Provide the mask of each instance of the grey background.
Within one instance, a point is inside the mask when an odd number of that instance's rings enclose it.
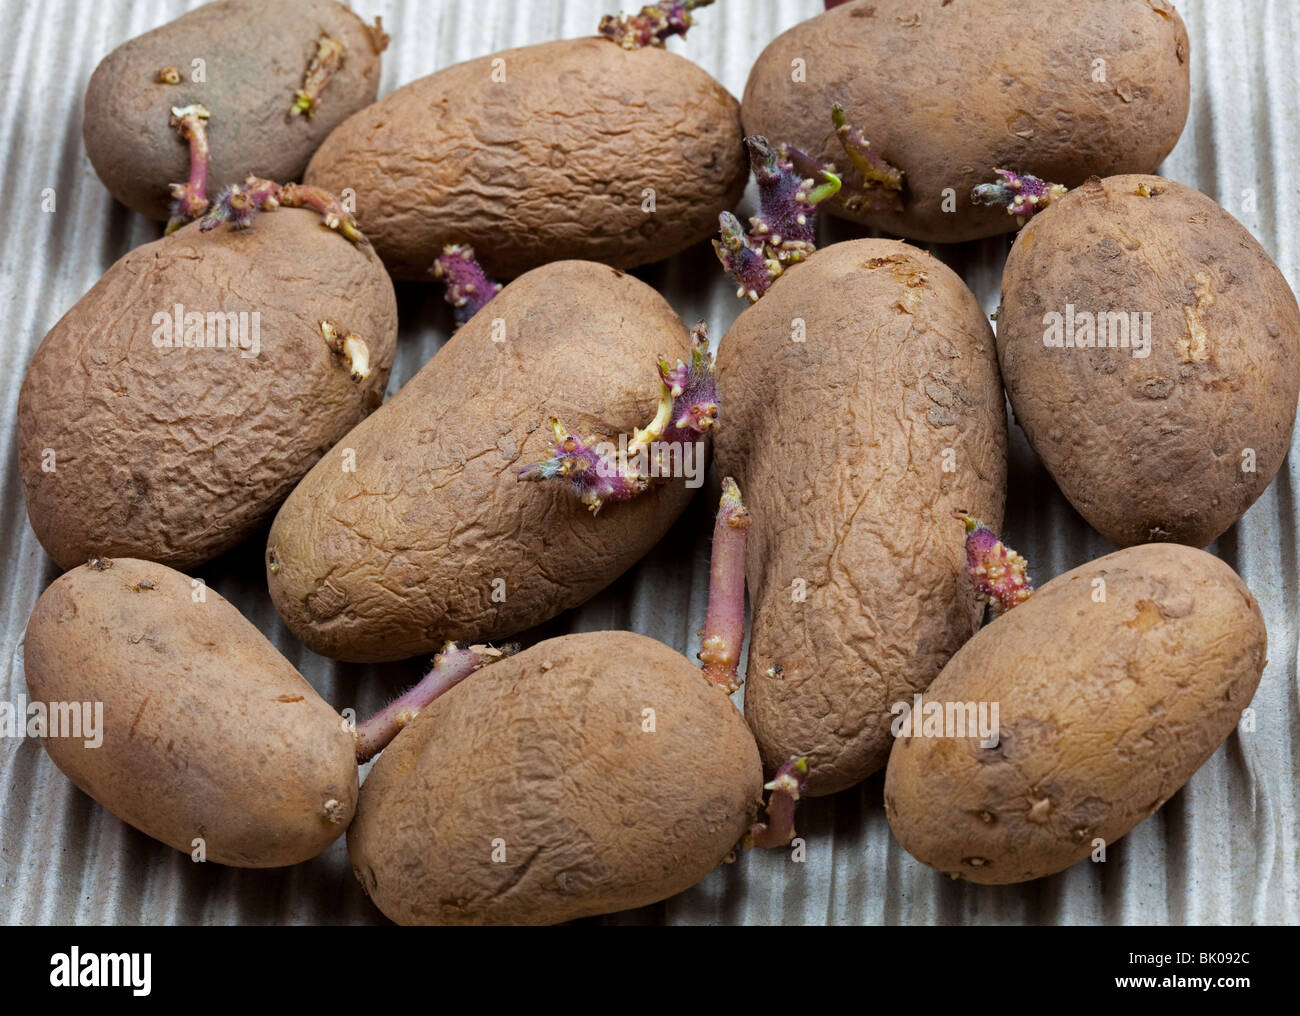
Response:
[[[694,889],[654,907],[606,919],[614,922],[727,923],[1295,923],[1300,920],[1300,861],[1296,830],[1300,727],[1296,664],[1297,495],[1294,446],[1278,477],[1244,519],[1211,548],[1241,573],[1260,601],[1269,630],[1269,663],[1254,702],[1258,730],[1233,736],[1166,807],[1111,848],[1106,864],[1083,863],[1055,877],[1022,886],[993,888],[954,882],[916,863],[892,840],[881,806],[881,776],[838,796],[802,805],[798,828],[809,844],[806,864],[791,863],[782,852],[752,853],[715,871]],[[38,595],[57,575],[27,523],[15,457],[14,416],[22,372],[43,335],[118,257],[161,231],[112,201],[90,168],[80,138],[81,95],[98,60],[123,41],[198,5],[187,0],[4,2],[0,2],[0,65],[6,109],[0,121],[0,453],[2,457],[0,681],[10,702],[24,691],[21,642],[26,619]],[[12,923],[381,923],[350,872],[342,840],[312,862],[291,869],[255,872],[198,864],[126,826],[72,787],[33,740],[0,740],[0,920]],[[1187,130],[1162,171],[1214,197],[1253,231],[1295,288],[1300,279],[1300,121],[1296,100],[1300,23],[1298,0],[1178,0],[1192,40],[1192,102]],[[609,0],[354,0],[363,17],[381,14],[394,42],[384,57],[382,94],[443,66],[513,46],[591,34]],[[529,637],[615,627],[653,635],[693,657],[705,604],[709,528],[715,490],[706,489],[659,549],[596,599]],[[376,666],[338,664],[310,654],[289,636],[265,593],[259,538],[198,572],[266,632],[333,706],[369,711],[418,677],[422,661]],[[1007,541],[1027,555],[1038,583],[1114,548],[1082,523],[1013,430]],[[780,32],[821,10],[821,0],[720,0],[673,49],[699,62],[738,96],[762,47]],[[664,293],[686,321],[704,318],[719,337],[742,308],[706,244],[670,262],[637,273]],[[449,319],[435,286],[401,285],[401,342],[390,394],[423,365],[449,335]],[[964,276],[988,312],[995,308],[1008,238],[933,250]],[[42,212],[40,190],[56,189],[57,212]],[[844,226],[830,226],[824,241],[857,235]]]

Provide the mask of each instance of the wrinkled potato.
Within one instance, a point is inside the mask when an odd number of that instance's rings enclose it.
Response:
[[[560,262],[539,268],[510,284],[460,330],[386,405],[348,435],[307,475],[280,509],[268,539],[267,564],[270,593],[287,626],[313,651],[343,660],[370,661],[403,659],[436,650],[447,640],[481,642],[516,634],[590,598],[648,552],[682,512],[692,492],[681,480],[668,481],[632,500],[606,506],[596,517],[560,485],[520,483],[520,468],[549,457],[554,437],[545,422],[556,415],[575,433],[613,441],[654,417],[658,394],[657,355],[673,360],[688,356],[689,332],[665,301],[651,288],[618,270],[589,262]]]
[[[283,182],[300,178],[312,154],[339,122],[375,100],[380,76],[380,36],[344,5],[330,0],[215,0],[118,47],[100,62],[91,78],[84,103],[83,139],[93,167],[112,195],[133,210],[158,221],[169,218],[170,185],[189,178],[189,150],[171,123],[171,109],[200,104],[210,112],[207,131],[211,147],[208,194],[211,199],[225,184],[240,183],[250,174]],[[288,115],[323,35],[343,44],[342,63],[321,89],[312,115]],[[179,83],[159,81],[159,72],[176,70]]]
[[[975,299],[957,276],[938,260],[899,241],[861,240],[826,247],[780,276],[766,295],[738,318],[719,346],[718,377],[725,422],[714,439],[718,468],[737,479],[752,511],[747,573],[754,618],[744,708],[770,773],[791,755],[810,755],[809,794],[829,794],[860,781],[884,765],[890,748],[890,705],[924,688],[978,625],[982,610],[965,575],[963,530],[950,515],[958,507],[1000,526],[1005,496],[1005,414],[992,333]]]
[[[1154,171],[1179,139],[1189,109],[1189,38],[1180,17],[1167,0],[1042,0],[1030,10],[1019,0],[919,4],[913,0],[862,0],[833,9],[793,27],[766,47],[751,72],[742,101],[744,131],[796,146],[816,159],[832,161],[846,173],[844,190],[825,206],[830,212],[915,241],[956,242],[1012,231],[1017,221],[1003,209],[973,205],[969,192],[1002,168],[1073,187],[1092,175]],[[905,173],[900,205],[876,198],[850,164],[834,133],[830,109],[838,101],[877,155]]]
[[[1257,687],[1265,662],[1267,632],[1255,598],[1229,566],[1201,550],[1155,543],[1121,550],[1061,575],[981,631],[957,653],[923,696],[922,712],[910,715],[911,723],[927,723],[926,708],[932,705],[934,727],[900,737],[891,752],[885,784],[885,810],[896,838],[917,860],[954,876],[985,884],[1007,884],[1051,875],[1112,844],[1168,801],[1231,733]],[[979,736],[953,736],[981,703],[990,719],[997,703],[997,746],[983,747]],[[955,724],[939,726],[938,706]]]
[[[549,261],[576,258],[627,268],[665,258],[713,235],[719,214],[739,200],[748,176],[737,103],[720,84],[692,62],[658,47],[627,51],[605,38],[585,38],[525,47],[458,64],[411,83],[348,119],[327,139],[308,167],[306,181],[330,190],[355,189],[358,218],[396,279],[423,279],[446,243],[470,243],[491,275],[509,279]]]
[[[259,217],[254,228],[200,233],[197,223],[127,254],[54,326],[36,351],[22,386],[18,407],[18,452],[31,526],[50,556],[65,570],[98,555],[138,557],[185,569],[195,566],[236,545],[265,521],[314,462],[382,399],[396,343],[396,304],[391,282],[374,253],[354,247],[308,210],[282,209]],[[334,352],[319,327],[323,320],[360,337],[368,355],[367,376],[355,379],[363,358]],[[176,326],[176,310],[203,316],[203,334]],[[204,348],[184,346],[187,334]]]
[[[651,904],[694,885],[730,853],[755,818],[762,794],[762,771],[754,740],[731,701],[682,656],[653,639],[625,632],[598,632],[553,638],[485,669],[433,702],[382,754],[365,781],[347,843],[353,866],[365,891],[387,916],[402,924],[548,924]]]
[[[1177,182],[1146,176],[1124,176],[1090,181],[1032,219],[1017,238],[1005,268],[997,339],[1003,377],[1018,424],[1066,497],[1091,525],[1117,545],[1170,541],[1201,547],[1215,540],[1251,506],[1276,474],[1289,447],[1300,386],[1300,309],[1283,275],[1247,230],[1208,197]]]
[[[276,867],[308,860],[334,841],[350,822],[358,796],[353,737],[343,721],[250,622],[216,592],[163,565],[121,558],[98,560],[63,574],[40,597],[29,621],[25,641],[26,682],[33,702],[52,704],[102,703],[101,744],[88,747],[86,737],[48,736],[41,741],[55,764],[82,790],[133,827],[191,856],[238,867]]]

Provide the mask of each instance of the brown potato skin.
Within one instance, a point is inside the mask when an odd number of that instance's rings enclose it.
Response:
[[[691,61],[658,47],[627,51],[605,38],[585,38],[525,47],[458,64],[411,83],[350,118],[325,141],[307,169],[306,181],[333,190],[356,189],[358,218],[396,279],[423,279],[446,243],[471,243],[488,272],[504,280],[556,259],[586,259],[626,268],[664,259],[716,233],[718,215],[738,202],[748,177],[737,102],[719,83]],[[643,189],[655,189],[656,212],[642,212]],[[505,60],[506,82],[492,82],[493,60]]]
[[[1018,223],[1004,209],[975,206],[968,197],[973,186],[993,180],[996,167],[1033,174],[1072,187],[1095,175],[1154,171],[1179,140],[1189,107],[1188,35],[1178,14],[1167,0],[1042,0],[1029,16],[1021,1],[863,0],[830,10],[792,28],[768,45],[751,71],[741,106],[745,132],[792,144],[820,160],[829,160],[845,172],[845,190],[825,206],[833,213],[915,241],[957,242],[1013,231]],[[834,135],[830,108],[838,101],[878,154],[905,173],[904,211],[850,214],[841,199],[860,191],[860,179]],[[792,82],[792,59],[806,62],[806,82]],[[1093,59],[1106,60],[1106,82],[1093,82]],[[943,211],[946,188],[954,190],[955,211]]]
[[[282,182],[299,179],[314,151],[339,122],[376,99],[381,61],[365,25],[351,10],[332,0],[216,0],[121,45],[102,60],[91,77],[84,103],[83,139],[93,167],[113,196],[136,212],[159,221],[169,218],[170,184],[189,179],[189,150],[170,123],[170,108],[202,103],[212,116],[206,125],[211,148],[207,194],[213,200],[225,184],[241,182],[250,174]],[[325,86],[315,115],[286,117],[323,33],[340,40],[346,47],[343,64]],[[157,71],[177,67],[183,80],[177,86],[157,82]],[[191,81],[191,59],[205,59],[207,82]]]
[[[597,632],[553,638],[484,669],[431,704],[381,755],[365,781],[347,843],[355,872],[372,901],[391,919],[402,924],[548,924],[647,905],[689,888],[717,866],[738,843],[757,813],[762,791],[762,769],[753,739],[734,704],[681,655],[652,639],[626,632]],[[496,838],[505,839],[506,862],[492,860]],[[654,709],[655,730],[646,733],[644,709]]]
[[[884,798],[887,817],[898,841],[917,859],[941,871],[983,884],[1007,884],[1048,876],[1090,856],[1096,837],[1111,845],[1171,798],[1231,733],[1256,690],[1265,662],[1266,635],[1263,617],[1251,592],[1227,564],[1202,551],[1168,543],[1120,550],[1054,578],[1023,603],[982,630],[957,653],[924,695],[923,701],[999,702],[1000,745],[981,749],[978,738],[899,737],[889,759]],[[1105,581],[1105,603],[1093,602],[1094,579]]]
[[[962,507],[996,528],[1002,521],[1006,481],[1005,414],[990,328],[975,299],[953,272],[929,255],[896,240],[861,240],[829,246],[785,274],[737,320],[720,345],[717,370],[725,423],[714,440],[719,472],[736,477],[752,513],[746,571],[754,615],[744,707],[769,772],[796,753],[811,755],[808,794],[828,794],[855,784],[884,765],[890,748],[890,704],[924,688],[978,625],[982,611],[964,571],[964,532],[950,512]],[[806,321],[806,341],[791,342],[792,320]],[[794,602],[793,580],[806,581],[806,601]],[[954,471],[943,472],[943,449],[955,451]]]
[[[1170,541],[1202,548],[1223,534],[1261,494],[1279,469],[1289,447],[1300,386],[1300,309],[1283,275],[1248,231],[1210,198],[1186,186],[1162,178],[1132,175],[1091,181],[1033,219],[1018,236],[1005,269],[997,332],[1001,369],[1017,422],[1064,494],[1091,525],[1118,546]],[[1128,349],[1049,348],[1044,345],[1045,313],[1065,313],[1067,302],[1087,311],[1151,312],[1151,353],[1143,359]],[[1242,451],[1255,449],[1255,472],[1243,472]]]
[[[680,480],[668,481],[629,501],[608,504],[595,517],[560,483],[526,483],[517,478],[521,467],[550,457],[554,439],[547,419],[557,415],[572,433],[613,441],[653,418],[658,397],[657,355],[673,360],[688,356],[689,331],[653,289],[618,270],[589,262],[561,262],[542,267],[512,283],[462,328],[387,404],[344,438],[338,447],[355,451],[355,471],[344,472],[335,453],[323,458],[290,495],[274,521],[267,544],[268,584],[277,608],[293,633],[316,653],[353,662],[403,659],[436,650],[447,640],[485,642],[516,634],[590,598],[648,552],[681,513],[693,492]],[[493,579],[505,579],[505,600],[493,599]],[[505,342],[493,341],[497,320],[505,324]]]
[[[392,285],[375,254],[355,248],[307,210],[282,209],[259,216],[251,229],[200,233],[197,223],[127,254],[53,327],[32,358],[18,404],[18,449],[30,524],[49,555],[65,570],[96,555],[131,556],[189,569],[238,544],[266,519],[318,458],[381,401],[395,348],[397,318]],[[153,314],[170,313],[177,302],[188,310],[260,313],[260,354],[245,358],[238,348],[155,348]],[[332,354],[318,330],[322,319],[359,333],[369,348],[373,374],[363,383],[352,382],[345,361]],[[55,471],[42,471],[46,448],[55,450]]]
[[[206,840],[206,860],[239,867],[276,867],[308,860],[334,841],[349,823],[358,797],[354,741],[343,721],[260,632],[213,589],[203,589],[204,602],[195,602],[196,582],[162,565],[119,557],[100,570],[86,564],[62,575],[40,597],[29,621],[25,641],[26,681],[33,702],[103,702],[103,744],[87,749],[81,740],[47,737],[41,741],[55,764],[82,790],[138,830],[190,855],[196,836]]]

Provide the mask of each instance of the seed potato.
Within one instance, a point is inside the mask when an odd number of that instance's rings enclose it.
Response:
[[[327,139],[308,167],[306,182],[332,190],[355,189],[358,218],[396,279],[423,279],[446,243],[472,244],[490,275],[509,279],[549,261],[586,258],[624,269],[665,258],[713,235],[719,214],[740,199],[748,174],[737,103],[718,82],[691,61],[658,47],[629,51],[604,38],[585,38],[525,47],[458,64],[409,84],[348,119]]]
[[[574,261],[549,264],[515,280],[467,323],[395,397],[352,432],[302,480],[276,516],[267,545],[268,584],[277,609],[295,635],[318,654],[354,661],[398,660],[437,650],[445,640],[487,642],[516,634],[590,598],[648,552],[679,516],[693,492],[678,478],[628,501],[607,505],[596,517],[560,485],[520,483],[520,468],[549,457],[554,438],[545,421],[557,415],[573,433],[613,442],[654,417],[658,397],[657,356],[674,361],[688,357],[689,331],[664,300],[641,281],[608,266]]]
[[[900,736],[891,751],[885,785],[885,809],[895,837],[915,858],[939,870],[981,884],[1007,884],[1051,875],[1089,856],[1101,843],[1110,846],[1167,802],[1231,733],[1256,690],[1265,662],[1266,632],[1258,604],[1230,566],[1201,550],[1155,543],[1118,551],[1061,575],[981,631],[959,650],[922,697],[928,703],[998,703],[998,746],[981,748],[979,738]]]
[[[1002,168],[1075,187],[1089,176],[1154,171],[1178,141],[1189,106],[1189,37],[1177,12],[1167,0],[1042,0],[1029,11],[1019,0],[981,0],[977,3],[904,0],[861,0],[828,11],[790,29],[766,47],[750,74],[741,107],[745,132],[796,146],[818,160],[831,160],[846,171],[844,189],[826,207],[832,212],[896,235],[922,241],[955,242],[1010,232],[1017,223],[1004,209],[973,205],[969,192]],[[842,102],[849,122],[860,129],[876,154],[905,173],[901,210],[870,205],[854,210],[847,203],[864,196],[861,177],[851,170],[831,124],[831,108]]]
[[[136,212],[159,221],[169,218],[170,185],[189,178],[189,150],[171,123],[171,109],[200,104],[210,112],[207,130],[211,145],[208,194],[211,199],[225,184],[240,183],[250,174],[282,182],[300,179],[314,150],[343,119],[375,100],[379,83],[381,42],[356,14],[335,0],[216,0],[119,46],[102,60],[91,77],[84,104],[83,139],[93,167],[113,196]],[[341,65],[319,93],[319,103],[313,115],[288,116],[322,35],[338,40],[345,46]],[[159,71],[176,70],[179,83],[158,81]]]
[[[1005,267],[997,344],[1003,377],[1018,424],[1066,497],[1103,536],[1120,546],[1169,540],[1202,548],[1220,536],[1260,496],[1279,469],[1290,444],[1300,386],[1300,309],[1283,275],[1248,231],[1211,199],[1188,187],[1162,178],[1133,175],[1090,181],[1032,219],[1018,237]]]
[[[363,785],[358,811],[347,838],[353,867],[365,890],[387,916],[401,924],[548,924],[651,904],[690,887],[718,865],[734,848],[756,816],[762,793],[762,770],[753,738],[729,698],[683,657],[655,640],[625,632],[597,632],[553,638],[484,669],[435,701],[382,753]],[[644,710],[654,710],[651,730]]]
[[[747,573],[754,618],[744,708],[770,773],[792,755],[810,755],[809,794],[826,794],[855,784],[884,765],[890,748],[890,705],[925,687],[978,625],[982,610],[964,573],[963,534],[950,515],[958,507],[1000,524],[1005,496],[1005,417],[991,330],[972,294],[942,262],[902,242],[870,239],[832,245],[781,275],[762,299],[742,313],[719,346],[718,375],[724,418],[715,446],[719,470],[736,478],[752,511]]]
[[[36,351],[21,388],[18,407],[18,449],[29,519],[39,540],[60,568],[70,568],[96,555],[132,556],[190,569],[235,546],[262,524],[317,459],[382,400],[396,341],[396,303],[391,283],[374,253],[354,247],[308,210],[282,209],[259,216],[253,228],[200,233],[197,223],[127,254],[54,326]],[[319,326],[323,320],[360,336],[368,349],[368,376],[353,380],[357,362],[333,352]],[[186,325],[176,329],[176,308],[203,317],[202,342],[222,340],[226,346],[185,347]],[[242,319],[245,347],[230,344]]]
[[[103,703],[102,745],[87,748],[83,738],[45,737],[42,742],[53,761],[79,788],[133,827],[189,855],[201,849],[207,860],[240,867],[276,867],[313,858],[345,830],[356,806],[357,773],[352,736],[343,722],[264,636],[218,593],[163,565],[120,558],[100,559],[63,574],[39,598],[26,630],[24,663],[30,698],[43,703]]]

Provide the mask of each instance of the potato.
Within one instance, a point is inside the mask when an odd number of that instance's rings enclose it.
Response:
[[[53,328],[38,348],[22,386],[18,408],[18,450],[30,521],[39,540],[60,567],[67,569],[96,555],[139,557],[189,569],[234,546],[266,520],[314,461],[380,402],[387,381],[396,339],[396,305],[391,283],[373,252],[355,248],[308,210],[283,209],[260,216],[251,230],[200,233],[197,223],[126,254]],[[369,376],[353,381],[356,362],[333,352],[319,328],[322,320],[359,335],[369,350]],[[202,314],[205,333],[190,337],[225,344],[200,348],[183,346],[186,329],[174,326],[178,306],[184,315]],[[245,347],[234,342],[238,324]]]
[[[433,702],[381,755],[363,785],[347,848],[363,888],[386,915],[401,924],[549,924],[653,903],[695,884],[730,853],[755,818],[762,791],[761,767],[753,738],[730,700],[682,656],[654,640],[625,632],[598,632],[553,638],[485,669]]]
[[[402,659],[436,650],[447,640],[481,642],[516,634],[590,598],[646,553],[682,512],[692,492],[679,480],[669,481],[630,501],[611,504],[594,517],[568,490],[552,484],[520,483],[519,469],[550,456],[549,416],[559,416],[572,432],[613,441],[653,418],[658,396],[657,354],[674,360],[688,356],[689,332],[663,299],[648,286],[618,270],[588,262],[560,262],[537,269],[509,285],[450,340],[385,406],[353,431],[302,480],[277,515],[268,540],[267,563],[270,592],[286,624],[311,650],[353,662]]]
[[[123,558],[98,560],[61,575],[40,597],[29,621],[25,642],[26,681],[33,702],[42,702],[54,717],[53,703],[102,703],[101,745],[88,747],[84,737],[48,736],[42,742],[54,763],[81,789],[133,827],[187,854],[238,867],[272,867],[297,863],[317,855],[347,827],[357,802],[357,775],[353,739],[343,720],[251,624],[216,592],[163,565]]]
[[[969,192],[1003,168],[1073,187],[1092,175],[1153,171],[1177,143],[1189,106],[1189,36],[1168,0],[1042,0],[1029,12],[1020,0],[917,4],[914,0],[863,0],[828,11],[790,29],[766,47],[750,74],[741,107],[745,131],[798,147],[819,160],[830,160],[846,172],[844,190],[824,207],[833,213],[912,240],[947,242],[969,240],[1014,230],[1017,220],[1003,209],[973,205]],[[874,152],[905,173],[901,203],[873,200],[833,133],[831,110],[836,101],[844,105],[849,123],[861,129]]]
[[[1210,198],[1184,185],[1148,175],[1092,180],[1031,220],[1018,237],[1005,267],[997,341],[1003,377],[1018,423],[1062,491],[1089,523],[1118,546],[1168,541],[1203,547],[1218,537],[1259,497],[1277,472],[1289,447],[1300,386],[1300,309],[1283,275],[1248,232]]]
[[[299,179],[314,151],[339,122],[376,99],[380,73],[379,37],[345,6],[332,0],[281,0],[272,4],[249,0],[216,0],[119,46],[100,62],[90,80],[84,105],[83,138],[93,167],[113,196],[136,212],[160,221],[168,218],[171,185],[189,178],[189,151],[171,124],[171,108],[200,104],[211,114],[206,127],[211,147],[208,196],[213,199],[223,185],[242,182],[249,173],[282,182]],[[319,93],[319,103],[313,115],[288,116],[322,36],[334,38],[344,45],[342,64]],[[168,84],[157,79],[166,68],[179,72],[179,84]]]
[[[696,64],[658,47],[629,51],[604,38],[586,38],[526,47],[458,64],[409,84],[345,121],[325,142],[308,167],[306,182],[332,190],[355,189],[358,218],[396,279],[423,279],[446,243],[469,243],[492,275],[509,279],[547,262],[569,258],[593,260],[624,268],[664,259],[714,234],[719,213],[738,202],[748,176],[737,102]]]
[[[1121,550],[1061,575],[971,639],[946,666],[908,719],[923,723],[931,705],[935,725],[899,738],[890,755],[884,794],[887,817],[898,841],[918,860],[953,876],[985,884],[1014,883],[1053,874],[1112,844],[1168,801],[1229,735],[1255,692],[1265,663],[1266,633],[1260,610],[1249,590],[1229,566],[1205,552],[1175,545],[1152,544]],[[997,710],[998,745],[982,748],[979,737],[957,737],[960,726],[939,727],[938,712],[970,715],[969,704]]]
[[[783,274],[761,300],[741,314],[720,345],[717,371],[724,418],[714,445],[719,471],[736,477],[753,514],[747,568],[754,622],[744,708],[769,772],[796,753],[812,756],[807,794],[827,794],[856,783],[884,765],[889,752],[890,703],[923,689],[978,625],[981,613],[964,572],[963,530],[949,514],[961,507],[999,526],[1005,498],[1005,416],[990,327],[973,297],[955,274],[934,258],[901,242],[872,239],[831,245]]]

